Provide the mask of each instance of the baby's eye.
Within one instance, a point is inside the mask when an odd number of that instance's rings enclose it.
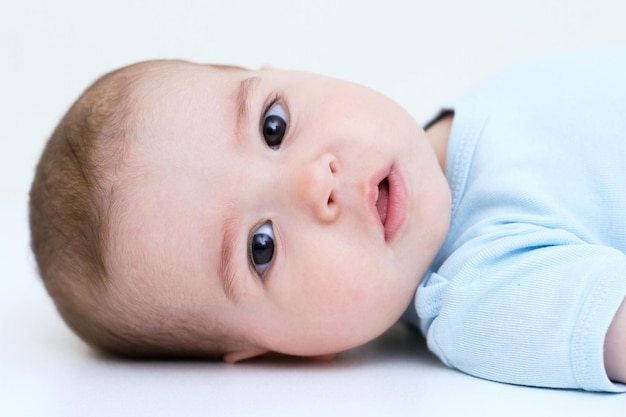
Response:
[[[261,129],[261,133],[268,146],[273,149],[278,149],[281,144],[287,128],[287,117],[286,112],[282,105],[274,102],[264,114]]]
[[[257,273],[261,276],[270,265],[274,256],[274,235],[271,222],[266,222],[253,232],[249,244],[249,250],[251,263]]]

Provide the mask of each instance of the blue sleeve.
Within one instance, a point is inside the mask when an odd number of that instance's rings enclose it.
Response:
[[[540,230],[497,238],[492,236],[457,249],[419,288],[417,296],[417,311],[430,348],[445,364],[472,375],[491,380],[522,385],[615,392],[626,390],[625,386],[610,382],[604,370],[603,355],[604,337],[612,320],[626,293],[626,255],[610,247],[585,244],[562,230]]]

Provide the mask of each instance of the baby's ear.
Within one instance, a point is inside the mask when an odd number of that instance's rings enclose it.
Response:
[[[260,348],[250,348],[242,351],[230,352],[226,353],[223,357],[224,362],[230,363],[234,363],[249,359],[266,354],[268,350]]]
[[[268,64],[264,64],[260,66],[260,71],[269,71],[274,70],[277,68],[272,65]]]
[[[313,356],[311,358],[316,361],[323,362],[329,362],[334,361],[337,355],[336,353],[332,353],[328,354]]]

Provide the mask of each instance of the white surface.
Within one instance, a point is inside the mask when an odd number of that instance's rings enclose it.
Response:
[[[27,244],[26,201],[33,170],[44,143],[62,114],[89,82],[114,67],[148,58],[182,58],[207,62],[231,63],[254,67],[267,63],[282,67],[309,70],[354,80],[382,91],[406,106],[420,121],[429,116],[439,102],[505,65],[542,53],[574,47],[626,43],[626,2],[619,0],[527,0],[523,1],[465,0],[412,1],[318,0],[309,2],[288,0],[109,0],[105,2],[74,0],[25,0],[0,3],[0,317],[0,416],[107,416],[382,415],[510,415],[618,416],[626,414],[626,396],[514,387],[480,380],[444,368],[427,352],[421,338],[400,326],[368,346],[343,354],[332,364],[316,365],[294,361],[251,363],[234,366],[203,362],[137,363],[96,356],[71,334],[58,317],[39,282]]]
[[[15,203],[0,203],[0,307],[0,416],[92,417],[189,416],[392,416],[409,415],[432,416],[623,416],[626,412],[626,396],[511,386],[477,379],[446,368],[426,350],[425,343],[417,332],[398,325],[370,344],[342,354],[332,363],[315,363],[294,359],[276,359],[232,365],[202,361],[164,362],[138,362],[97,355],[76,338],[62,323],[37,277],[28,246],[28,234],[25,206]]]

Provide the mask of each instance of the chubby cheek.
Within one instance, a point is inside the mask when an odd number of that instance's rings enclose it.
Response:
[[[352,300],[366,303],[371,300],[372,292],[378,292],[384,289],[384,276],[389,273],[384,266],[384,262],[371,253],[367,254],[360,251],[350,251],[336,244],[334,246],[329,243],[328,247],[334,250],[318,254],[307,261],[303,259],[298,263],[303,267],[298,284],[308,294],[322,304],[327,300],[327,306],[335,305],[339,308]]]
[[[334,352],[351,348],[370,341],[393,324],[404,309],[402,297],[397,288],[385,284],[386,274],[379,266],[372,262],[367,263],[354,259],[347,262],[346,257],[340,258],[331,257],[312,265],[306,265],[299,275],[294,275],[292,284],[283,295],[282,302],[288,313],[291,332],[291,342],[295,347],[303,349],[317,349],[317,352],[291,352],[298,354],[314,354]],[[301,341],[301,346],[295,346],[295,341]]]

